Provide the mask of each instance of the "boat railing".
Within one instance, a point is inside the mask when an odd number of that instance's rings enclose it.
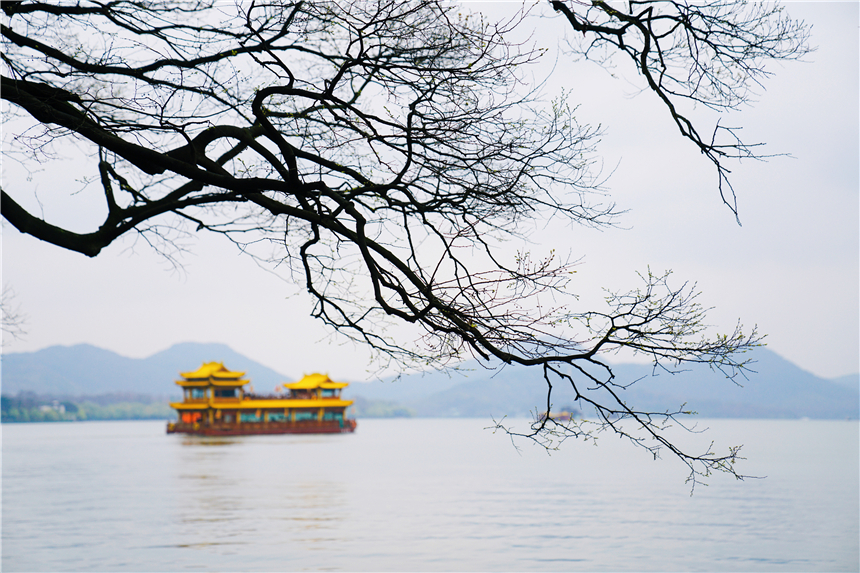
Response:
[[[246,392],[243,396],[243,400],[274,400],[285,399],[300,400],[305,399],[310,400],[314,399],[325,400],[336,400],[341,398],[337,395],[319,397],[310,393],[290,393],[268,394],[261,394]]]
[[[280,393],[276,394],[264,394],[250,393],[246,392],[243,396],[243,400],[272,400],[287,399],[292,398],[287,394]]]

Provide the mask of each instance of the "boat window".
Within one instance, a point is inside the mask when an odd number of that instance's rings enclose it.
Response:
[[[285,414],[282,412],[270,412],[268,415],[268,420],[271,422],[281,422],[285,421]]]
[[[232,388],[224,389],[220,388],[215,390],[215,397],[220,398],[233,398],[237,397],[237,388]]]
[[[316,419],[317,415],[316,411],[297,411],[295,415],[295,419],[296,421]]]
[[[322,397],[335,397],[336,393],[337,392],[333,389],[322,389],[321,396]]]
[[[328,411],[324,413],[323,420],[337,420],[339,421],[343,419],[343,413],[341,412],[336,412]]]
[[[191,398],[194,399],[201,399],[206,397],[206,390],[201,388],[192,388],[191,391]]]
[[[256,412],[248,413],[240,413],[240,422],[259,422],[261,419],[257,416]]]

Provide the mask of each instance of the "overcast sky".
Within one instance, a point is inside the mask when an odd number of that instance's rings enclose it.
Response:
[[[620,223],[626,228],[601,231],[540,226],[528,231],[533,253],[544,253],[550,248],[583,260],[576,276],[586,301],[602,287],[623,290],[637,286],[635,271],[672,269],[677,282],[697,282],[704,304],[715,307],[708,322],[727,332],[739,320],[766,333],[769,348],[816,375],[832,377],[859,372],[860,230],[858,123],[858,3],[788,3],[789,13],[813,25],[813,44],[819,48],[802,63],[790,62],[769,67],[774,74],[754,107],[730,118],[730,125],[742,125],[747,141],[767,141],[769,151],[793,156],[733,166],[742,227],[719,199],[713,166],[678,136],[666,113],[649,93],[636,94],[636,87],[622,78],[615,79],[593,64],[559,60],[547,88],[550,93],[561,87],[570,90],[580,121],[602,124],[605,132],[600,147],[607,172],[616,169],[608,183],[617,205],[629,210]],[[199,235],[178,271],[131,237],[118,241],[93,260],[22,235],[3,222],[3,281],[17,292],[15,302],[27,317],[25,339],[4,341],[4,352],[32,351],[53,345],[88,343],[132,357],[144,357],[184,341],[220,342],[292,378],[313,371],[327,372],[335,379],[362,380],[372,371],[366,350],[330,337],[321,325],[309,318],[310,302],[299,290],[255,265],[218,237]],[[82,165],[69,149],[69,162],[29,178],[17,165],[4,161],[3,188],[24,204],[33,204],[37,195],[49,220],[93,229],[98,218],[86,216],[76,204],[74,178],[95,171],[96,164]],[[541,21],[540,40],[552,39],[566,31],[562,19]],[[489,2],[475,5],[495,14],[501,7]],[[619,66],[617,75],[633,77],[627,68]]]

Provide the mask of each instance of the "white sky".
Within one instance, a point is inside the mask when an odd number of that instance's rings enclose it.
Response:
[[[768,334],[768,347],[814,374],[831,377],[860,372],[860,239],[858,90],[858,3],[788,3],[789,13],[812,24],[815,51],[802,63],[791,62],[769,68],[775,73],[756,106],[723,123],[743,126],[747,141],[766,141],[770,152],[792,154],[763,163],[750,162],[736,166],[732,180],[738,193],[742,228],[720,201],[711,164],[683,141],[651,93],[636,95],[632,84],[613,78],[593,64],[560,60],[548,88],[569,88],[581,121],[602,124],[606,133],[599,148],[609,171],[618,166],[609,183],[614,201],[630,212],[620,221],[626,229],[600,231],[547,227],[530,234],[532,252],[540,255],[551,249],[585,259],[577,274],[586,301],[603,286],[619,290],[636,287],[635,271],[672,269],[677,281],[697,282],[706,305],[714,307],[709,322],[725,332],[739,320]],[[22,235],[3,222],[2,281],[17,292],[16,303],[28,318],[24,340],[4,340],[4,352],[32,351],[56,344],[90,343],[131,357],[145,357],[181,341],[220,342],[291,377],[318,370],[340,379],[362,380],[372,371],[366,349],[331,338],[321,325],[309,318],[310,301],[297,289],[256,266],[219,237],[199,236],[178,272],[144,245],[135,245],[132,237],[118,241],[93,260]],[[3,188],[24,204],[34,205],[37,195],[50,222],[73,222],[84,231],[98,220],[80,215],[72,193],[79,187],[72,179],[96,170],[96,164],[84,165],[73,159],[49,172],[34,174],[31,181],[13,162],[4,161]],[[562,19],[543,21],[540,38],[554,38],[565,30]],[[492,3],[474,4],[491,13],[500,7]]]

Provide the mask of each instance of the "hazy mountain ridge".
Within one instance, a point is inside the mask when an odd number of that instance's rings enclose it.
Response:
[[[236,352],[224,344],[181,343],[146,358],[139,359],[125,357],[91,345],[55,346],[31,353],[10,353],[2,356],[2,393],[10,394],[26,391],[44,394],[76,396],[126,392],[162,396],[179,395],[178,387],[174,383],[180,372],[197,369],[203,362],[217,361],[236,371],[244,371],[258,391],[269,391],[279,384],[291,379]]]
[[[623,392],[625,399],[643,409],[662,411],[679,408],[681,404],[705,417],[768,418],[860,418],[860,375],[845,376],[832,380],[823,379],[803,370],[764,347],[752,353],[755,363],[748,379],[739,378],[736,384],[703,365],[695,365],[680,374],[655,373],[650,365],[620,364],[613,366],[617,382],[624,384],[639,380]],[[222,361],[230,369],[244,371],[257,391],[266,392],[283,382],[294,379],[257,363],[222,344],[183,343],[143,359],[128,358],[90,345],[57,346],[30,353],[12,353],[2,356],[2,390],[5,396],[25,391],[54,396],[90,395],[123,392],[159,396],[176,396],[178,392],[174,382],[180,371],[188,371],[207,361]],[[538,371],[514,365],[491,371],[475,363],[465,363],[458,371],[405,375],[395,381],[355,382],[344,392],[347,398],[361,398],[363,404],[386,405],[380,411],[407,412],[426,417],[462,417],[521,416],[546,410],[546,384]],[[573,393],[566,385],[555,384],[552,401],[554,410],[573,405]]]
[[[860,418],[860,384],[851,384],[851,380],[860,381],[860,375],[847,376],[834,380],[823,379],[805,371],[766,348],[760,348],[749,355],[755,361],[746,377],[740,376],[733,381],[720,372],[712,370],[706,365],[691,365],[682,372],[673,374],[657,370],[646,364],[613,364],[616,383],[625,385],[635,382],[622,392],[622,398],[638,408],[660,412],[682,408],[695,411],[703,417],[752,418]],[[401,395],[400,402],[420,416],[519,416],[547,410],[546,385],[539,371],[519,366],[508,366],[498,371],[486,370],[475,362],[464,365],[472,367],[471,372],[453,373],[444,389],[418,389],[415,385],[421,375],[405,377],[401,380],[417,390],[412,396]],[[552,404],[554,411],[574,406],[572,390],[566,384],[553,383]],[[353,385],[354,396],[383,397],[385,383],[374,383],[367,389],[362,385]]]
[[[829,380],[844,387],[856,389],[860,388],[860,374],[851,374],[849,375],[842,376],[835,378]]]

